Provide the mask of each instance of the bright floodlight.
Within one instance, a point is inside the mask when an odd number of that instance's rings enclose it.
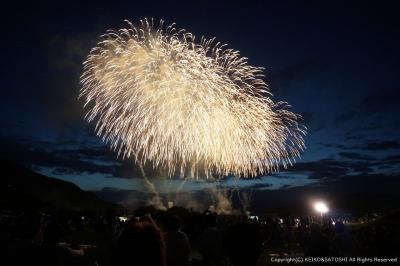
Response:
[[[314,205],[315,210],[321,214],[321,217],[325,212],[326,214],[329,210],[327,206],[324,202],[316,202]]]

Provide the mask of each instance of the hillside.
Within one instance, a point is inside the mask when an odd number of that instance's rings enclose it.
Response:
[[[0,184],[0,208],[4,210],[49,209],[80,210],[102,210],[112,208],[112,205],[101,200],[93,193],[84,191],[72,183],[57,179],[33,172],[27,168],[9,161],[3,160],[0,163],[1,175]]]

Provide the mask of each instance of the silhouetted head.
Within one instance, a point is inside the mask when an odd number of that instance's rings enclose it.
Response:
[[[227,251],[228,256],[234,266],[249,266],[256,265],[258,259],[260,255],[261,249],[261,243],[260,230],[257,224],[240,223],[233,226],[228,230],[225,241],[226,245]]]
[[[208,227],[216,227],[217,223],[217,216],[215,214],[209,213],[204,216],[204,218],[205,226]]]
[[[310,226],[310,233],[313,235],[320,235],[322,233],[321,228],[321,226],[315,223],[312,223]]]
[[[182,223],[180,218],[176,215],[172,215],[168,217],[167,217],[165,225],[167,231],[179,231],[181,228]]]
[[[61,226],[58,223],[54,221],[50,221],[46,226],[43,232],[43,240],[44,244],[54,245],[59,243],[63,234]]]
[[[336,221],[335,224],[335,229],[337,233],[340,233],[344,231],[344,225],[342,221]]]
[[[148,222],[138,222],[134,221],[128,223],[121,236],[118,242],[115,253],[114,260],[115,265],[124,265],[147,266],[165,266],[165,247],[162,234],[158,227],[152,223]]]
[[[23,216],[16,220],[15,224],[14,225],[14,236],[19,237],[27,239],[31,239],[35,237],[35,236],[38,232],[40,224],[40,220],[39,218],[32,215],[23,215]]]

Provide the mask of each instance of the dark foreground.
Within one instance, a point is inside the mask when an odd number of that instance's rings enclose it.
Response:
[[[207,212],[202,214],[175,207],[166,211],[157,211],[151,208],[138,210],[131,216],[119,216],[111,213],[105,214],[90,212],[56,212],[50,213],[28,212],[13,213],[5,211],[1,212],[1,249],[3,253],[1,265],[165,265],[221,266],[236,265],[263,265],[283,263],[296,260],[305,263],[309,260],[347,260],[355,257],[359,264],[371,262],[374,258],[395,259],[399,254],[400,245],[399,228],[400,213],[396,212],[380,216],[365,216],[361,218],[338,218],[334,219],[309,216],[297,217],[285,217],[269,216],[261,217],[257,220],[242,216],[219,215]]]

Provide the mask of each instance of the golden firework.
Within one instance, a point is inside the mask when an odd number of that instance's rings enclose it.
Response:
[[[280,102],[274,103],[263,79],[263,68],[250,66],[245,57],[241,57],[238,51],[229,49],[212,39],[203,38],[197,43],[194,35],[184,30],[176,30],[174,24],[164,28],[162,20],[158,26],[154,25],[153,20],[143,19],[137,28],[128,21],[129,27],[114,31],[108,31],[91,51],[84,63],[84,72],[81,77],[82,88],[79,96],[84,99],[87,112],[86,119],[90,122],[96,120],[96,133],[123,157],[131,157],[142,163],[151,162],[154,167],[165,167],[170,176],[179,172],[183,175],[198,173],[207,176],[211,174],[251,176],[276,171],[281,164],[285,167],[293,161],[305,147],[303,137],[306,131],[298,122],[299,116],[287,110],[287,104]]]

